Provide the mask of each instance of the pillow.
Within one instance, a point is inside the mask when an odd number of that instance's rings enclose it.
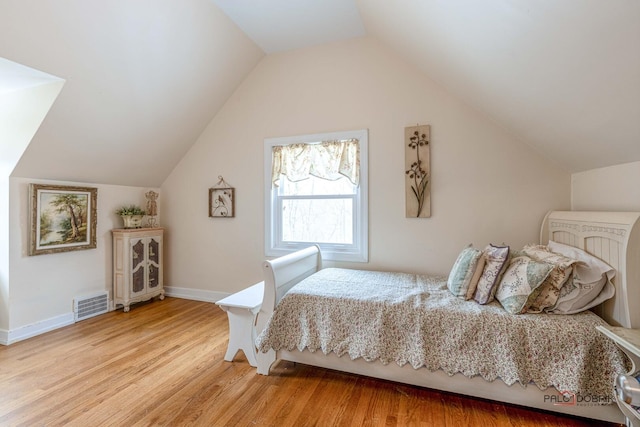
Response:
[[[477,285],[481,276],[483,272],[486,260],[484,253],[483,251],[482,254],[478,261],[474,274],[471,279],[465,298],[465,300],[469,300],[473,298],[474,295],[477,288]]]
[[[591,308],[612,297],[615,293],[615,288],[611,281],[615,275],[615,270],[603,261],[580,249],[551,241],[547,244],[550,250],[578,261],[573,267],[573,273],[571,277],[562,288],[556,304],[546,311],[558,314],[574,314]]]
[[[541,286],[549,276],[554,267],[549,263],[537,261],[527,256],[520,256],[512,258],[497,288],[495,297],[502,305],[506,311],[512,314],[521,314],[526,312],[534,301],[540,292]]]
[[[474,295],[474,299],[481,304],[486,304],[493,301],[497,286],[507,266],[509,257],[509,246],[495,246],[491,244],[485,248],[485,265]]]
[[[572,271],[572,267],[577,261],[574,259],[552,251],[547,246],[541,245],[528,245],[523,248],[524,254],[537,261],[550,263],[555,267],[548,279],[553,282],[554,287],[560,289],[569,277]]]
[[[572,274],[573,270],[573,265],[578,261],[555,252],[550,251],[547,246],[539,245],[528,245],[523,248],[523,252],[528,256],[536,261],[545,262],[552,264],[553,268],[549,275],[540,288],[540,292],[531,305],[528,311],[532,313],[539,313],[548,308],[553,307],[556,303],[560,294],[560,290]]]
[[[528,310],[529,313],[540,313],[547,309],[552,307],[556,304],[558,299],[560,295],[561,289],[554,287],[553,282],[550,278],[551,274],[540,287],[540,292],[530,306]]]
[[[524,252],[523,250],[510,250],[510,259],[511,259],[522,256],[527,256]]]
[[[461,251],[452,268],[447,281],[447,286],[451,293],[457,297],[466,298],[468,290],[476,272],[479,262],[482,257],[482,251],[481,251],[470,246]]]

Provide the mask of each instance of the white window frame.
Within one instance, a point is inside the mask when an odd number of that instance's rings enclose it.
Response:
[[[322,251],[323,259],[331,261],[368,262],[368,129],[274,138],[267,138],[264,142],[264,190],[265,212],[265,256],[281,256],[309,246],[315,243],[305,242],[285,242],[281,240],[282,233],[280,229],[282,221],[279,214],[277,193],[272,184],[272,150],[273,146],[336,140],[358,139],[360,156],[360,180],[354,198],[353,220],[354,228],[354,245],[318,243]]]

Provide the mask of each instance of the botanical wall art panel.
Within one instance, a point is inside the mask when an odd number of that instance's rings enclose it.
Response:
[[[97,207],[97,188],[83,187],[30,184],[30,236],[29,255],[36,255],[96,248]]]
[[[431,213],[430,198],[430,125],[419,125],[405,128],[405,187],[406,209],[406,217],[430,217]]]

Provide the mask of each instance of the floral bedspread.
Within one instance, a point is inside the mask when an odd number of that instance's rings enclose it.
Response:
[[[415,369],[424,367],[432,371],[440,369],[450,375],[460,373],[468,377],[479,375],[488,382],[499,378],[508,385],[518,382],[523,385],[533,382],[542,390],[548,387],[583,395],[613,397],[612,386],[615,376],[626,371],[626,359],[613,343],[596,330],[594,326],[607,324],[590,311],[571,315],[535,314],[510,315],[496,302],[484,306],[454,297],[446,288],[446,278],[410,274],[327,268],[307,278],[292,288],[281,300],[266,327],[256,341],[259,351],[287,349],[333,352],[340,356],[347,354],[352,359],[378,360],[384,364],[395,362],[401,366],[409,363]]]

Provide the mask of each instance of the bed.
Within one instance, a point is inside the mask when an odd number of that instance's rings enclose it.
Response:
[[[315,325],[315,335],[297,336],[293,342],[286,341],[299,326],[284,312],[286,305],[298,298],[295,306],[309,304],[306,310],[324,313],[325,318],[341,308],[337,301],[350,300],[350,288],[342,283],[351,277],[351,270],[323,269],[320,249],[314,246],[264,263],[265,277],[264,296],[256,327],[259,334],[257,360],[259,374],[268,375],[272,364],[284,360],[534,408],[623,424],[624,417],[613,400],[612,386],[615,375],[624,371],[628,363],[614,345],[594,328],[600,324],[640,328],[640,312],[631,303],[640,301],[640,213],[624,212],[584,212],[552,211],[543,219],[539,243],[555,242],[585,251],[614,268],[615,295],[592,309],[575,315],[529,314],[514,316],[507,313],[494,303],[482,306],[452,297],[443,286],[443,278],[380,272],[361,272],[364,281],[375,284],[364,292],[373,305],[391,299],[391,306],[403,307],[420,305],[421,312],[404,317],[419,317],[418,325],[432,325],[426,330],[405,325],[402,314],[393,320],[393,312],[384,308],[384,315],[365,319],[361,326],[376,335],[376,326],[390,324],[406,330],[393,336],[405,336],[410,342],[419,341],[424,335],[436,340],[446,337],[451,349],[428,345],[426,350],[418,348],[400,352],[386,343],[373,352],[371,341],[351,340],[346,344],[340,339],[322,337],[323,324]],[[578,338],[590,341],[583,354],[575,360],[565,360],[562,353],[543,371],[527,360],[534,353],[547,351],[551,345],[537,329],[558,329],[558,322],[569,326],[565,346],[582,346]],[[478,333],[474,319],[489,319],[495,327],[492,338],[486,327],[479,332],[487,333],[487,340],[475,340],[476,344],[508,349],[478,362],[459,357],[443,357],[471,342],[468,337]],[[407,299],[398,299],[377,285],[387,283],[393,288],[403,287],[395,283],[408,283]],[[504,328],[517,328],[525,338],[519,344],[501,333]],[[323,295],[328,293],[329,301],[323,306],[315,300],[314,289],[323,288]],[[284,326],[283,341],[273,340],[279,335],[274,329],[279,322]],[[519,362],[505,359],[505,355],[523,359],[527,370],[517,366]],[[337,330],[353,329],[353,325],[333,325]],[[369,316],[371,310],[359,308],[356,302],[351,309],[364,311]],[[471,345],[466,354],[475,354],[480,350]],[[456,313],[452,319],[447,320],[445,310]],[[502,362],[492,368],[491,357]],[[399,347],[406,347],[408,342],[400,342]],[[580,377],[571,377],[579,370]]]

